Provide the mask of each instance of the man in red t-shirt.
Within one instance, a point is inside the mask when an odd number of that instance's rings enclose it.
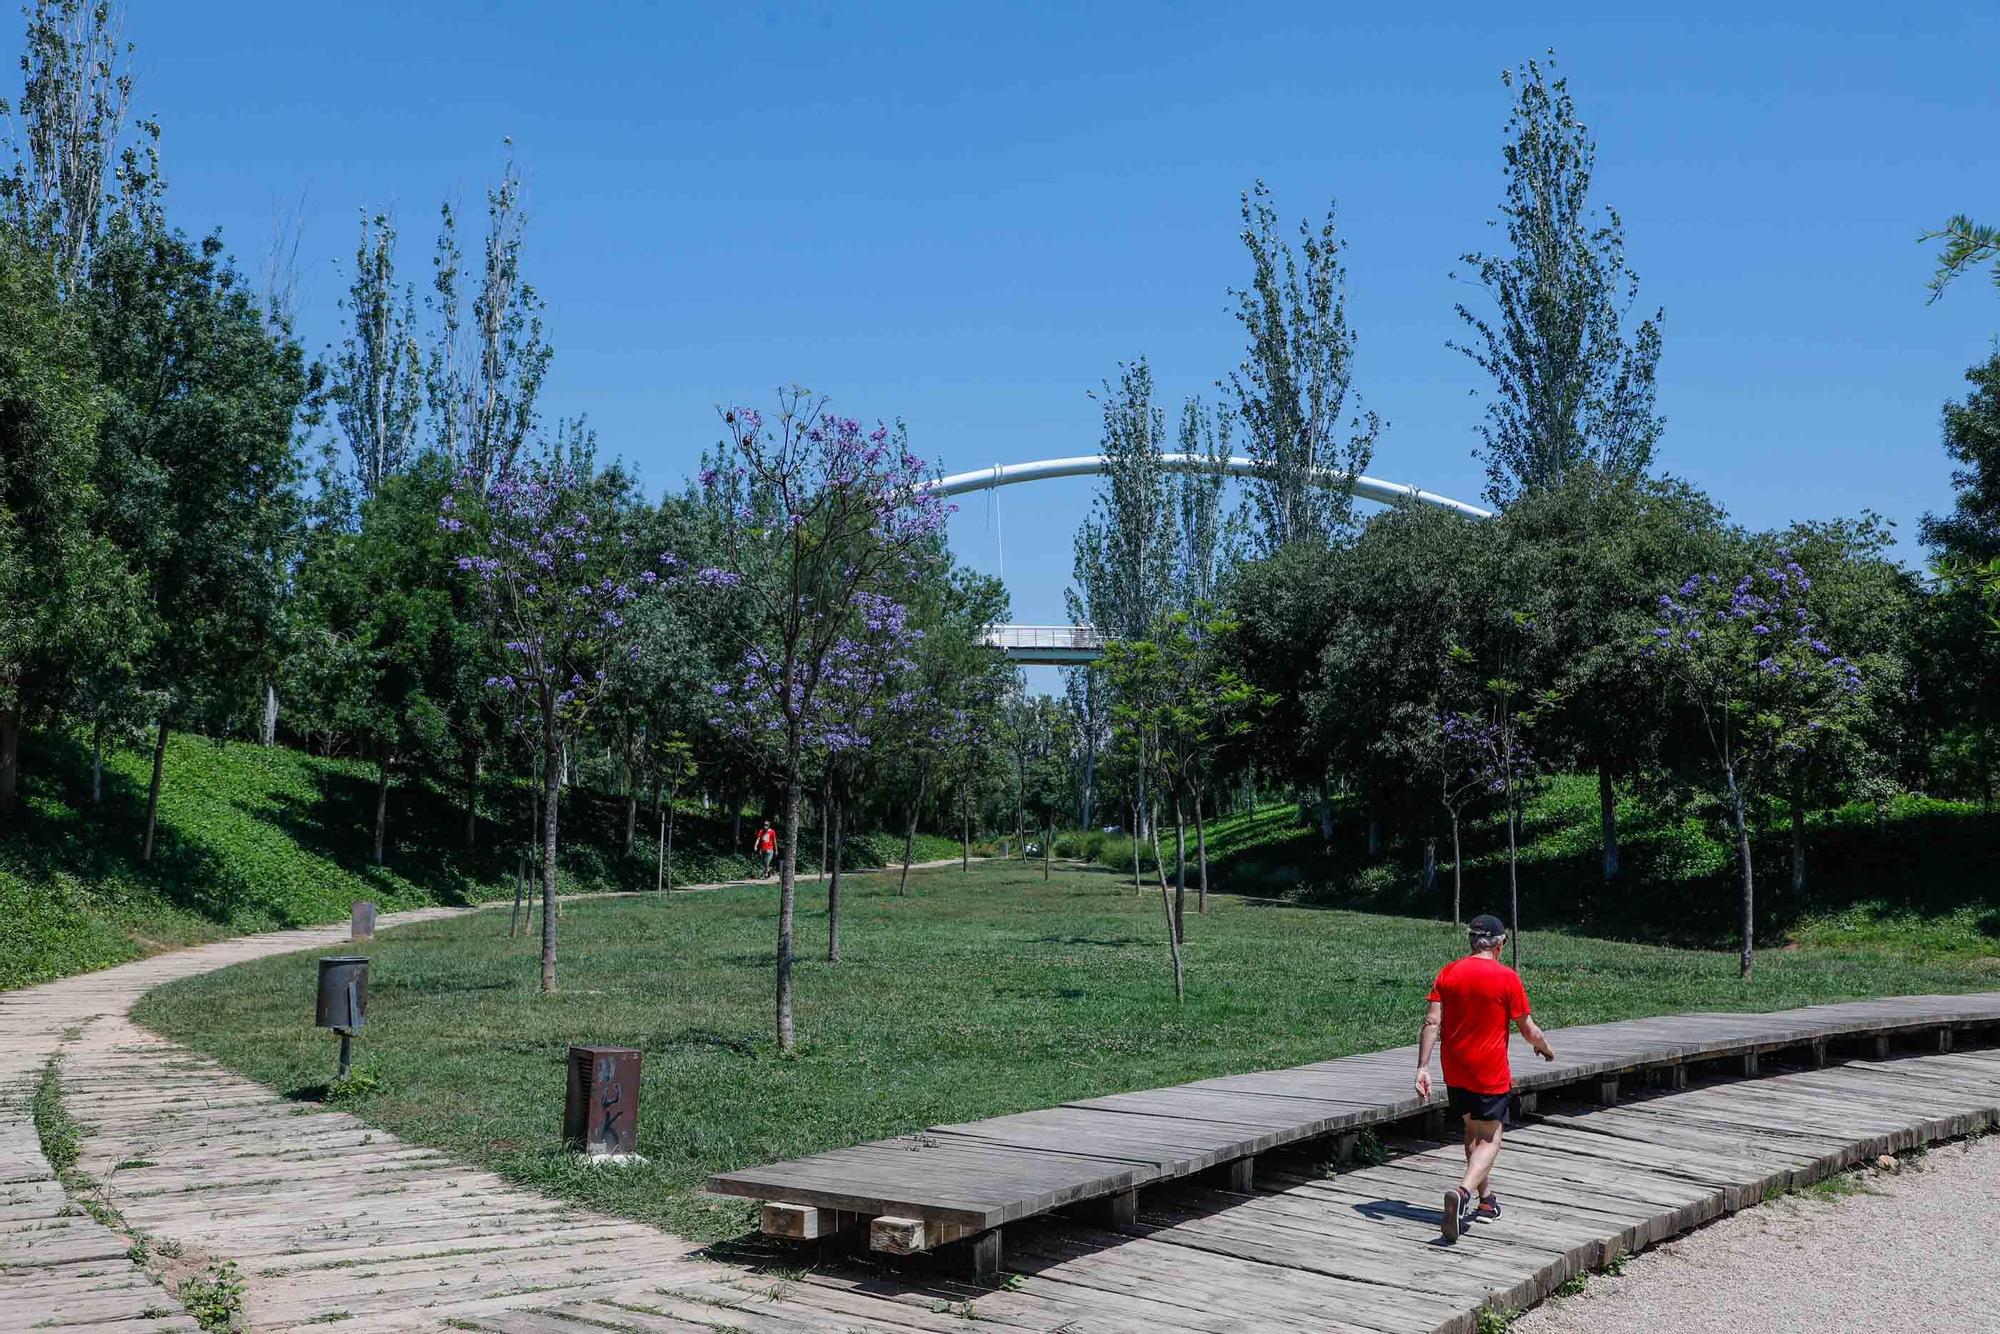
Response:
[[[1483,913],[1468,923],[1470,953],[1441,969],[1433,983],[1419,1045],[1416,1092],[1427,1101],[1432,1093],[1430,1058],[1439,1041],[1450,1113],[1461,1116],[1465,1135],[1466,1168],[1461,1184],[1445,1193],[1442,1223],[1444,1239],[1453,1242],[1476,1217],[1498,1218],[1500,1210],[1498,1198],[1488,1188],[1490,1174],[1499,1152],[1513,1087],[1507,1049],[1509,1024],[1518,1025],[1523,1036],[1544,1060],[1554,1061],[1554,1054],[1533,1018],[1519,975],[1498,958],[1507,938],[1504,924],[1496,917]]]
[[[755,838],[754,849],[764,857],[764,875],[769,876],[773,869],[777,846],[777,840],[775,831],[769,820],[765,820]]]

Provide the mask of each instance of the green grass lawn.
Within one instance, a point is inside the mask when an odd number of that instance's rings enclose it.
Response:
[[[1066,1099],[1292,1064],[1413,1041],[1427,982],[1463,939],[1440,922],[1217,898],[1208,919],[1190,919],[1188,1002],[1174,1004],[1160,902],[1105,869],[1061,869],[1045,885],[1039,864],[991,863],[914,875],[907,898],[895,895],[893,876],[857,877],[845,904],[842,964],[824,964],[824,899],[809,882],[801,887],[798,1053],[781,1059],[770,1041],[775,890],[762,886],[675,897],[570,903],[561,918],[561,993],[537,996],[533,943],[508,940],[506,913],[486,913],[390,932],[373,942],[370,1011],[355,1065],[365,1087],[349,1104],[363,1119],[535,1187],[703,1239],[735,1234],[752,1225],[748,1206],[696,1198],[704,1174],[909,1131],[930,1124],[1050,1105]],[[1764,1009],[1878,994],[1993,988],[2000,977],[1980,960],[1925,963],[1877,950],[1806,948],[1767,952],[1752,983],[1738,981],[1734,957],[1533,932],[1524,939],[1523,969],[1539,1014],[1550,1027],[1690,1009]],[[334,1040],[312,1029],[312,955],[264,960],[169,985],[142,1001],[140,1020],[293,1097],[319,1097],[334,1065]],[[650,1165],[628,1170],[588,1169],[558,1150],[566,1048],[572,1042],[635,1045],[646,1053],[639,1144]]]
[[[1866,944],[1923,958],[1945,953],[2000,959],[2000,811],[1904,793],[1879,808],[1863,802],[1814,813],[1807,826],[1807,874],[1802,893],[1791,884],[1789,827],[1781,804],[1765,812],[1754,845],[1759,941]],[[1625,791],[1618,800],[1624,873],[1615,889],[1602,883],[1596,779],[1575,774],[1541,779],[1524,805],[1521,850],[1522,920],[1597,936],[1711,947],[1733,942],[1737,926],[1736,860],[1720,807],[1708,802],[1680,809]],[[1211,823],[1212,883],[1233,891],[1371,911],[1450,918],[1449,832],[1387,828],[1379,856],[1367,858],[1365,821],[1351,803],[1338,804],[1331,843],[1288,802],[1273,802],[1252,817],[1237,815]],[[1504,910],[1507,876],[1504,823],[1492,814],[1466,822],[1465,911]],[[1120,837],[1065,834],[1058,848],[1130,868],[1131,844]],[[1438,885],[1426,894],[1420,883],[1425,833],[1438,833]],[[1172,856],[1171,830],[1162,849]]]
[[[159,950],[255,931],[344,920],[356,899],[372,899],[384,910],[508,897],[527,828],[522,791],[494,782],[483,790],[476,850],[462,849],[463,816],[456,799],[421,782],[399,781],[392,790],[386,865],[371,864],[375,771],[361,762],[316,757],[291,749],[176,735],[169,740],[154,862],[139,861],[150,751],[115,749],[106,756],[104,801],[89,803],[88,754],[68,738],[47,741],[28,756],[20,816],[0,829],[0,991],[117,963]],[[562,880],[567,890],[650,889],[654,879],[653,824],[643,811],[635,853],[623,855],[623,802],[578,788],[564,795]],[[757,865],[746,848],[756,822],[746,819],[740,840],[732,839],[730,822],[684,802],[676,833],[676,879],[684,884],[745,876]],[[901,855],[901,840],[875,834],[847,840],[849,861],[879,866]],[[920,835],[915,853],[919,860],[957,855],[957,842]],[[808,826],[800,856],[810,864],[818,854],[817,830]]]

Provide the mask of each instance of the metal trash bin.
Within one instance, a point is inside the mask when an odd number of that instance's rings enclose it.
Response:
[[[642,1053],[636,1049],[605,1046],[571,1046],[569,1050],[563,1138],[567,1145],[594,1155],[626,1155],[635,1153]]]
[[[363,956],[327,956],[318,960],[318,986],[315,1023],[318,1027],[352,1031],[361,1027],[364,1021],[369,960]]]
[[[351,906],[350,929],[350,940],[356,942],[371,940],[375,932],[376,916],[376,905],[371,901],[355,901]]]

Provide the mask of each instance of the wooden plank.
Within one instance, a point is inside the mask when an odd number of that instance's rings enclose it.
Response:
[[[869,1221],[869,1246],[871,1250],[894,1255],[910,1255],[920,1253],[971,1235],[972,1230],[960,1225],[917,1218],[882,1216]]]

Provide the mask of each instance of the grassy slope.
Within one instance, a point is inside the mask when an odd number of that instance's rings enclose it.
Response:
[[[1796,896],[1791,887],[1789,829],[1780,810],[1756,845],[1759,936],[1765,943],[1873,944],[1921,957],[1945,952],[2000,958],[2000,816],[1972,805],[1905,795],[1881,812],[1859,804],[1820,814],[1808,824],[1806,891]],[[1596,935],[1707,946],[1733,942],[1736,925],[1736,862],[1719,829],[1693,814],[1670,815],[1627,795],[1619,801],[1624,878],[1614,892],[1601,883],[1596,780],[1562,775],[1545,784],[1525,806],[1520,873],[1523,924],[1561,927]],[[1300,825],[1293,805],[1280,802],[1251,817],[1229,817],[1210,829],[1213,883],[1227,889],[1315,903],[1415,915],[1450,917],[1449,833],[1439,840],[1439,886],[1428,897],[1420,892],[1421,844],[1392,836],[1376,863],[1365,861],[1365,829],[1351,812],[1341,813],[1332,847],[1322,844],[1317,828]],[[1505,911],[1507,890],[1504,824],[1491,817],[1466,829],[1465,912]],[[1064,842],[1111,865],[1131,866],[1128,841],[1100,839],[1090,850],[1068,835]]]
[[[889,875],[857,880],[845,903],[842,964],[823,963],[824,899],[807,886],[799,907],[801,1050],[784,1060],[770,1046],[773,892],[767,885],[673,898],[575,904],[562,916],[562,992],[538,998],[531,943],[507,940],[505,914],[487,913],[385,933],[372,946],[371,1008],[356,1067],[375,1082],[351,1107],[366,1120],[546,1190],[699,1237],[730,1235],[750,1225],[748,1208],[708,1203],[693,1194],[704,1173],[1071,1098],[1311,1060],[1412,1041],[1425,985],[1461,940],[1439,922],[1217,899],[1210,918],[1190,920],[1188,1003],[1173,1003],[1159,894],[1137,895],[1112,871],[1062,869],[1045,885],[1039,866],[1012,862],[922,873],[900,898]],[[1749,984],[1736,979],[1734,956],[1531,933],[1522,962],[1539,1014],[1552,1026],[1688,1009],[1768,1008],[1872,994],[1991,987],[1994,974],[1969,962],[1925,964],[1873,951],[1805,950],[1772,953]],[[178,982],[142,1002],[140,1019],[293,1096],[315,1097],[333,1068],[332,1040],[309,1027],[312,959],[295,954]],[[646,1053],[639,1146],[650,1165],[617,1172],[583,1169],[557,1149],[567,1043],[638,1045]]]
[[[312,758],[301,752],[177,736],[169,746],[154,863],[138,861],[150,754],[124,750],[107,755],[104,806],[88,807],[88,757],[66,744],[29,757],[22,818],[0,838],[0,990],[122,962],[156,950],[254,931],[344,919],[355,899],[374,899],[382,910],[509,896],[524,823],[519,802],[482,809],[478,852],[467,856],[458,846],[463,816],[457,804],[420,785],[393,790],[389,816],[392,845],[386,868],[370,864],[374,792],[373,769],[353,762]],[[618,802],[573,792],[565,800],[565,873],[575,891],[652,886],[651,828],[643,814],[636,854],[622,857],[622,808]],[[686,883],[747,875],[754,867],[749,855],[731,848],[729,824],[689,809],[676,819],[676,880]],[[849,857],[876,865],[900,854],[900,842],[879,835],[849,842]],[[957,844],[920,836],[918,859],[956,855]],[[817,860],[816,830],[808,828],[802,861]]]

